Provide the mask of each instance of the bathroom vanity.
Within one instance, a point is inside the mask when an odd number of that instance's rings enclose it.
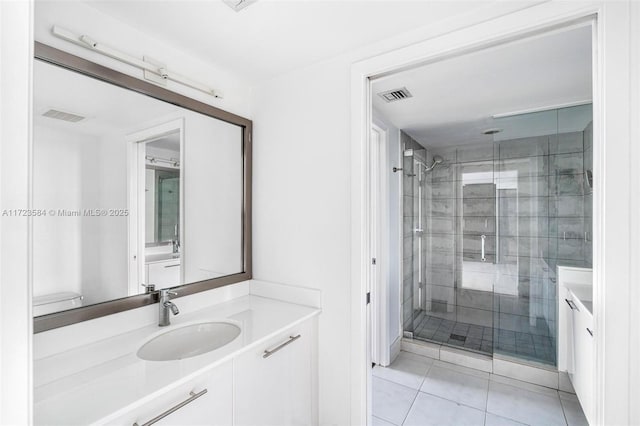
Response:
[[[35,341],[34,398],[34,422],[38,425],[85,425],[92,424],[143,425],[155,420],[160,424],[239,425],[273,424],[317,425],[317,317],[320,313],[318,293],[313,290],[302,290],[276,284],[248,281],[232,286],[174,300],[181,310],[168,327],[158,327],[154,320],[158,305],[141,308],[113,318],[108,317],[38,334]],[[141,346],[159,336],[194,325],[212,322],[230,324],[240,328],[239,334],[228,343],[212,351],[189,357],[171,340],[167,346],[168,357],[181,358],[162,361],[143,360],[138,352]],[[114,334],[106,325],[119,326],[144,319],[148,324],[137,327],[133,325]],[[99,335],[93,334],[96,329],[104,330]]]
[[[558,266],[558,273],[559,328],[558,343],[558,370],[567,372],[586,417],[591,423],[594,419],[594,380],[595,376],[594,347],[592,269]]]

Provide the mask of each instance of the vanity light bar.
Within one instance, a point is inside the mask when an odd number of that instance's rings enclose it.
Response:
[[[159,67],[130,55],[121,52],[103,44],[99,43],[88,35],[78,35],[67,29],[54,25],[52,29],[53,36],[66,40],[75,44],[136,67],[154,74],[165,80],[170,80],[203,92],[216,98],[223,98],[222,93],[207,86],[176,73],[170,72],[164,67]]]

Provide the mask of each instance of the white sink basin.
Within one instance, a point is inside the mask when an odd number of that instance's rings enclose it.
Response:
[[[165,361],[178,360],[192,357],[218,349],[233,341],[241,332],[240,328],[234,324],[223,322],[205,322],[189,325],[167,331],[153,338],[140,347],[137,353],[138,358],[149,361]]]

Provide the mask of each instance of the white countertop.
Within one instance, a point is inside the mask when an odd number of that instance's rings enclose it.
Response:
[[[104,422],[151,400],[157,396],[190,380],[245,351],[262,343],[277,334],[320,313],[320,309],[252,295],[248,295],[193,312],[171,317],[172,325],[168,327],[147,326],[62,353],[34,361],[34,424],[86,425],[98,422]],[[137,358],[136,353],[139,347],[154,336],[187,323],[217,320],[237,323],[241,328],[241,333],[234,341],[219,349],[191,358],[175,361],[145,361]],[[175,304],[180,305],[178,298]]]

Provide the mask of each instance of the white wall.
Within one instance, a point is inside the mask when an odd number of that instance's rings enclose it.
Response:
[[[184,162],[182,173],[184,181],[184,229],[182,233],[184,278],[187,283],[229,274],[242,272],[242,188],[243,178],[242,155],[242,131],[240,127],[191,112],[185,112],[185,129]]]
[[[89,296],[85,303],[93,303],[122,297],[127,294],[128,284],[127,250],[128,238],[127,229],[128,225],[127,216],[105,216],[97,217],[83,217],[83,233],[86,261],[83,267],[83,291]],[[85,205],[91,209],[127,209],[127,156],[126,145],[122,136],[108,135],[100,138],[97,149],[90,153],[95,156],[93,160],[85,162],[83,166],[88,169],[84,173],[93,177],[93,183],[87,182],[84,189],[87,191]]]
[[[212,63],[215,58],[201,58],[192,56],[179,49],[162,42],[86,4],[77,1],[43,0],[35,4],[35,25],[34,30],[35,40],[139,78],[144,78],[141,70],[56,37],[50,32],[54,24],[79,34],[87,34],[97,41],[108,46],[139,58],[147,56],[164,63],[168,69],[219,90],[224,94],[224,99],[216,99],[199,91],[169,81],[167,87],[171,90],[246,117],[249,112],[250,89],[247,83],[237,77],[234,73]]]
[[[33,222],[33,295],[37,296],[66,291],[71,291],[82,295],[82,218],[56,216],[58,210],[70,211],[83,209],[83,185],[90,184],[83,175],[84,147],[96,148],[98,138],[86,135],[80,135],[36,124],[33,131],[34,142],[33,157],[33,204],[39,209],[44,209],[49,212],[46,216],[35,218]]]
[[[91,136],[53,126],[46,118],[38,117],[34,126],[33,143],[33,204],[35,208],[56,212],[33,220],[33,291],[35,296],[64,291],[72,291],[83,295],[85,305],[122,297],[127,294],[127,220],[125,216],[112,216],[98,217],[81,214],[86,209],[127,209],[126,148],[122,138]],[[62,216],[58,210],[81,212],[79,216]]]
[[[321,289],[323,312],[319,323],[320,346],[319,368],[320,424],[345,425],[349,423],[349,302],[349,187],[348,60],[343,58],[284,75],[256,89],[253,103],[254,131],[253,254],[254,278]]]
[[[403,173],[399,172],[393,173],[393,167],[402,168],[400,130],[396,127],[378,111],[373,109],[373,123],[387,132],[387,165],[382,172],[387,181],[388,195],[388,221],[385,231],[388,236],[388,249],[385,255],[388,263],[387,276],[388,290],[386,300],[388,312],[388,320],[385,331],[388,337],[390,355],[394,356],[391,350],[395,341],[401,337],[401,306],[402,270],[401,266],[402,258],[401,250],[403,238],[402,231],[401,188]]]
[[[31,377],[31,285],[28,253],[29,243],[28,221],[26,217],[9,218],[0,216],[0,425],[25,425],[31,423],[32,382]],[[30,94],[32,43],[31,33],[32,23],[31,6],[29,2],[1,2],[0,3],[0,210],[29,208],[29,143],[31,135],[30,118]]]

